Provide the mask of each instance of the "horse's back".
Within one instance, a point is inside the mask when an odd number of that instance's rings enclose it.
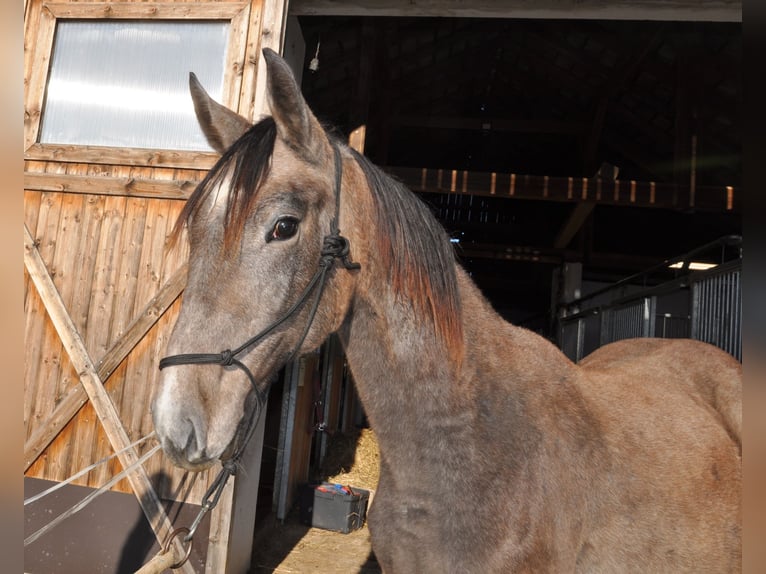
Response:
[[[740,566],[741,410],[741,367],[735,359],[710,345],[688,340],[632,339],[607,345],[580,362],[582,393],[593,409],[609,448],[612,464],[605,489],[613,495],[607,505],[602,527],[595,530],[587,547],[594,549],[606,546],[617,537],[623,541],[623,552],[637,551],[635,556],[622,556],[622,565],[614,557],[594,551],[582,555],[582,571],[610,569],[628,564],[646,570],[735,572]],[[602,496],[605,490],[593,495]]]
[[[625,380],[622,384],[646,386],[648,391],[655,389],[662,394],[679,392],[684,393],[710,406],[720,417],[721,423],[732,438],[741,446],[742,406],[742,375],[740,363],[729,354],[709,344],[689,339],[638,338],[618,341],[600,348],[583,359],[578,365],[588,374],[604,373],[610,380]]]

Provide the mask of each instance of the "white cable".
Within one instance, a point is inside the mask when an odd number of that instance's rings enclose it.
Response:
[[[83,508],[99,495],[121,480],[160,449],[161,445],[157,444],[134,463],[116,475],[109,481],[98,489],[90,494],[78,503],[57,517],[52,521],[25,539],[24,544],[25,547],[33,542],[63,521]]]
[[[70,483],[99,466],[107,462],[113,458],[132,448],[154,436],[156,431],[152,431],[151,433],[129,445],[123,449],[108,456],[85,468],[69,478],[29,498],[24,500],[24,506],[36,501]]]

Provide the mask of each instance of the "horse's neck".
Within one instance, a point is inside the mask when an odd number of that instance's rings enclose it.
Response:
[[[468,415],[468,408],[501,384],[504,392],[528,392],[540,379],[561,380],[572,366],[554,346],[535,334],[507,323],[498,315],[463,271],[458,269],[465,348],[461,366],[457,368],[453,357],[449,356],[445,346],[433,333],[433,325],[413,315],[412,310],[386,289],[385,282],[378,282],[377,290],[355,301],[353,314],[342,333],[348,361],[368,417],[376,430],[386,429],[396,440],[398,432],[411,432],[425,421],[460,424],[460,418]],[[534,373],[535,382],[530,381],[530,372]]]

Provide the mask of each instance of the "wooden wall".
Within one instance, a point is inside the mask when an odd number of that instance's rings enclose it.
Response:
[[[264,111],[264,74],[258,74],[261,48],[268,46],[279,51],[285,16],[285,2],[269,0],[187,2],[77,1],[26,0],[24,45],[25,119],[24,216],[25,232],[25,368],[24,372],[25,476],[60,481],[153,430],[149,403],[159,372],[157,367],[176,317],[185,280],[186,240],[171,249],[168,237],[185,200],[216,159],[214,153],[43,144],[37,142],[56,21],[63,19],[223,19],[231,23],[225,66],[223,103],[252,120]],[[216,470],[199,475],[191,492],[177,493],[185,475],[157,453],[145,464],[144,487],[148,478],[162,498],[178,498],[182,493],[198,504]],[[121,470],[127,459],[123,455],[74,482],[78,485],[98,487]],[[115,489],[141,495],[134,480],[120,482]],[[151,441],[130,456],[139,455],[155,443]]]

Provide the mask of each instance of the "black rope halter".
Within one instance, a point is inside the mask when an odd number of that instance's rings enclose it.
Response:
[[[333,142],[335,177],[335,213],[331,222],[330,233],[324,237],[317,271],[294,303],[277,319],[261,331],[234,349],[227,349],[218,353],[192,353],[167,356],[159,361],[159,370],[172,366],[202,364],[216,364],[226,367],[232,366],[241,370],[247,375],[256,397],[258,413],[262,412],[267,396],[270,384],[262,390],[258,389],[255,378],[249,368],[237,357],[247,350],[260,342],[269,334],[286,321],[302,307],[316,288],[316,292],[307,323],[287,362],[295,357],[306,338],[317,311],[325,287],[328,274],[338,259],[347,270],[356,270],[361,268],[360,264],[351,261],[349,254],[350,250],[348,239],[339,234],[338,222],[340,205],[340,192],[342,177],[342,162],[338,146]],[[231,459],[222,463],[223,467],[218,476],[204,497],[202,514],[213,507],[217,502],[229,476],[235,474],[238,461],[242,455],[245,447],[256,426],[257,416],[251,416],[246,434]],[[189,540],[193,534],[193,530],[185,537]],[[200,517],[195,522],[195,529]]]

